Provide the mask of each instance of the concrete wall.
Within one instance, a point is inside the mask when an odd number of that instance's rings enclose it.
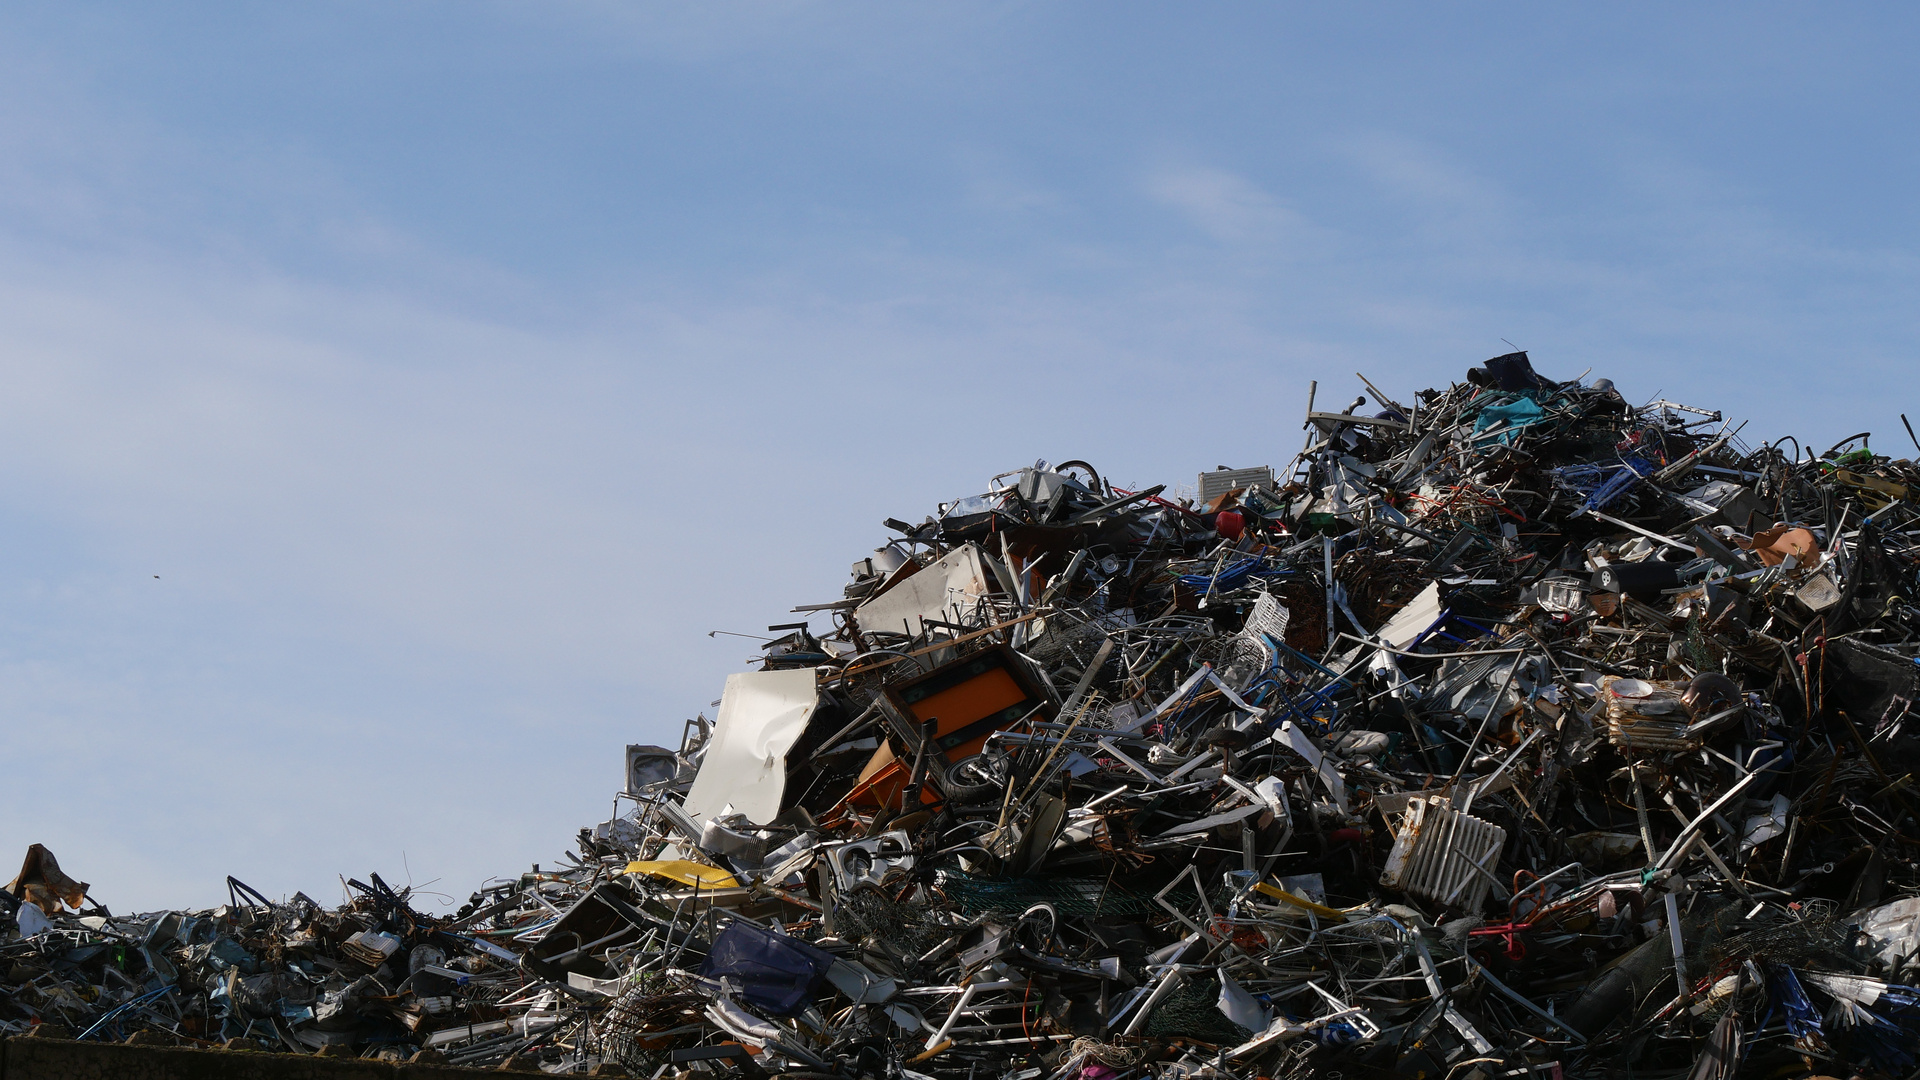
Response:
[[[398,1064],[348,1058],[333,1058],[254,1051],[135,1046],[38,1037],[15,1037],[0,1040],[0,1080],[463,1080],[485,1074],[500,1075],[499,1071],[420,1063]]]

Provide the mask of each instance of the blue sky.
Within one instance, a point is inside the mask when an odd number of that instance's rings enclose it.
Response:
[[[1283,464],[1296,445],[1308,379],[1345,404],[1361,371],[1393,392],[1444,383],[1514,341],[1555,378],[1593,369],[1639,400],[1661,393],[1752,419],[1748,441],[1789,433],[1821,447],[1864,428],[1883,452],[1909,451],[1897,414],[1912,411],[1919,259],[1914,15],[1900,8],[1764,5],[766,4],[11,4],[0,15],[0,694],[9,748],[0,759],[0,855],[44,841],[115,910],[219,902],[229,872],[270,893],[337,898],[340,878],[375,872],[463,897],[484,877],[551,860],[610,806],[625,742],[671,741],[750,651],[707,630],[759,631],[797,603],[830,600],[887,515],[912,518],[1036,457],[1088,459],[1119,482],[1181,484],[1214,465]]]

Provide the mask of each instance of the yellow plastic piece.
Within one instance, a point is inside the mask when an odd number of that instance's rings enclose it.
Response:
[[[664,861],[636,861],[627,865],[625,873],[640,874],[672,881],[692,887],[703,888],[738,888],[740,884],[733,875],[722,869],[684,860],[668,860]]]
[[[1260,882],[1254,886],[1254,890],[1262,894],[1309,911],[1322,918],[1337,922],[1344,922],[1347,916],[1344,912],[1312,901],[1265,882]]]

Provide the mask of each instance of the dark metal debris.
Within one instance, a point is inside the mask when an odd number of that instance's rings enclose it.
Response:
[[[1634,406],[1606,380],[1554,382],[1515,352],[1399,402],[1372,387],[1340,411],[1307,410],[1305,446],[1287,465],[1202,472],[1191,490],[1117,488],[1088,461],[1018,468],[917,522],[888,519],[892,540],[857,562],[843,596],[805,605],[675,748],[631,746],[615,817],[582,833],[565,866],[490,881],[453,915],[430,915],[373,875],[340,907],[268,900],[230,878],[231,904],[207,911],[112,916],[37,846],[7,894],[0,1027],[57,1024],[84,1038],[166,1037],[400,1057],[430,1049],[451,1061],[669,1077],[786,1072],[860,1080],[1182,1080],[1189,1077],[1910,1077],[1920,1065],[1920,718],[1919,465],[1873,453],[1864,432],[1820,453],[1790,439],[1753,445],[1719,412],[1663,400]]]

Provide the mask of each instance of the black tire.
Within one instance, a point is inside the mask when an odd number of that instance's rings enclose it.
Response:
[[[964,758],[948,766],[942,778],[941,789],[948,800],[958,806],[980,805],[998,799],[1005,787],[1006,756],[995,753],[983,753]]]

